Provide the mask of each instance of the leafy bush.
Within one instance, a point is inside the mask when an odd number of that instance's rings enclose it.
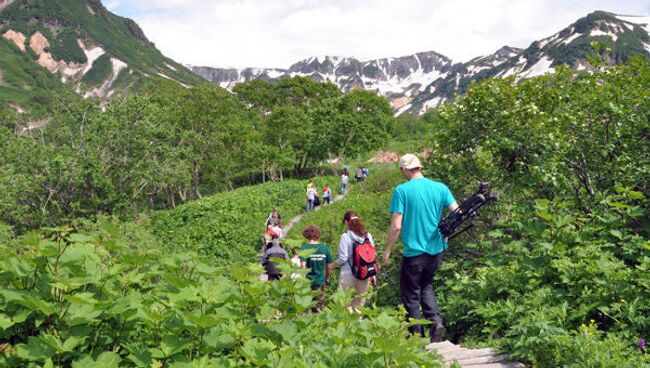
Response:
[[[596,75],[576,77],[561,68],[556,75],[538,78],[517,85],[501,80],[492,80],[473,85],[466,97],[441,108],[431,157],[436,157],[427,165],[456,192],[478,179],[490,181],[502,194],[503,203],[482,212],[487,224],[480,223],[477,230],[452,241],[440,277],[445,283],[438,296],[453,338],[473,342],[488,340],[488,344],[499,346],[516,358],[542,366],[583,365],[635,366],[648,359],[634,348],[639,340],[650,335],[648,273],[650,259],[648,218],[649,179],[648,118],[650,113],[646,102],[649,81],[648,58],[635,58],[627,65],[609,69]],[[590,324],[592,333],[585,335],[583,324]]]
[[[109,228],[96,238],[74,233],[66,228],[48,229],[50,235],[44,238],[32,234],[17,248],[0,245],[4,256],[0,264],[0,337],[3,341],[0,365],[8,367],[64,366],[139,367],[161,366],[176,367],[258,367],[267,366],[302,367],[357,366],[378,367],[393,366],[416,367],[437,367],[441,365],[435,356],[423,351],[425,340],[416,338],[406,339],[407,326],[400,311],[366,309],[361,316],[347,312],[350,294],[340,293],[334,296],[325,310],[317,316],[306,312],[311,306],[313,295],[306,278],[285,278],[277,282],[259,283],[256,278],[261,266],[233,267],[231,279],[220,276],[212,262],[190,254],[169,254],[124,243],[110,235],[113,231]]]

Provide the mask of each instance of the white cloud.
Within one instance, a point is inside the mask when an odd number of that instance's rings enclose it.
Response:
[[[132,17],[140,24],[149,38],[168,56],[180,62],[198,65],[246,67],[245,66],[286,67],[295,62],[314,55],[354,56],[363,59],[407,55],[415,52],[432,50],[443,54],[458,62],[493,52],[503,45],[526,47],[533,41],[553,34],[594,10],[605,10],[623,14],[647,15],[650,11],[650,4],[645,0],[614,1],[596,0],[554,0],[540,1],[518,0],[488,0],[466,1],[441,0],[224,0],[107,0],[105,6],[121,15]]]

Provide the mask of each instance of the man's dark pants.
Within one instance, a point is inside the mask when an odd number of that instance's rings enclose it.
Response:
[[[444,325],[436,299],[433,287],[433,278],[442,262],[443,252],[434,255],[424,254],[412,257],[404,257],[402,263],[400,274],[400,294],[405,308],[408,314],[407,319],[422,319],[422,313],[425,319],[434,322],[430,327],[432,336],[436,325]],[[424,337],[423,325],[413,325],[408,330],[413,334],[418,333]],[[422,307],[422,312],[420,310],[420,304]]]

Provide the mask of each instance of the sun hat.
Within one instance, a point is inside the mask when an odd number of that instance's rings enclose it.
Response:
[[[405,154],[400,158],[399,163],[399,167],[402,168],[409,170],[417,168],[422,168],[422,165],[418,157],[413,154]]]

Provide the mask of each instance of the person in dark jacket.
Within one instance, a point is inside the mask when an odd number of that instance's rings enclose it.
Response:
[[[288,253],[284,250],[277,237],[274,237],[271,243],[267,244],[267,248],[261,258],[262,265],[265,269],[268,276],[268,280],[271,281],[280,279],[282,275],[281,271],[276,263],[270,258],[277,258],[285,260],[289,260]]]

